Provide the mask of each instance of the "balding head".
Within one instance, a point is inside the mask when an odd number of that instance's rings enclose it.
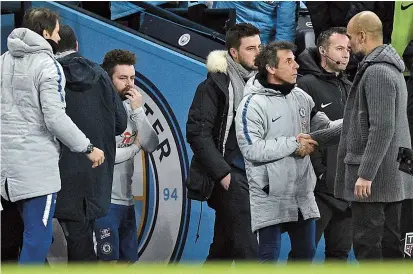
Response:
[[[382,23],[380,19],[375,13],[368,11],[364,11],[355,15],[349,22],[347,28],[347,32],[350,38],[350,42],[351,46],[353,52],[358,53],[362,53],[365,55],[369,53],[376,47],[383,44],[383,28]]]

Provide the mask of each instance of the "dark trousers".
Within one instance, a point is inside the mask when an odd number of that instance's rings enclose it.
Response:
[[[94,220],[81,222],[59,219],[58,221],[62,227],[67,243],[68,258],[68,262],[84,262],[97,261],[97,257],[94,249],[93,234],[94,224]]]
[[[24,225],[19,212],[17,203],[14,203],[1,198],[1,203],[3,207],[3,210],[0,215],[1,217],[1,262],[17,263],[19,256],[23,243],[23,239]]]
[[[318,245],[322,235],[324,232],[325,244],[325,257],[326,261],[330,260],[347,260],[352,244],[352,216],[351,209],[347,207],[347,210],[343,211],[329,204],[317,195],[316,196],[316,200],[320,214],[320,218],[316,222],[316,244]]]
[[[406,236],[406,233],[413,232],[413,200],[411,199],[407,199],[402,202],[401,219],[401,237],[403,240]]]
[[[231,182],[228,191],[225,191],[219,182],[216,183],[209,204],[215,211],[215,220],[213,241],[208,254],[207,261],[225,260],[232,261],[242,260],[257,261],[257,239],[251,228],[251,221],[248,184],[245,173],[239,170],[234,168],[231,173]]]
[[[279,257],[281,246],[281,234],[286,231],[289,235],[291,243],[291,251],[289,254],[289,261],[312,261],[315,255],[316,250],[315,237],[315,220],[313,219],[303,220],[302,214],[299,212],[299,220],[296,222],[292,222],[275,225],[259,229],[257,233],[259,245],[258,250],[258,255],[261,262],[266,263],[276,263]]]
[[[370,203],[352,202],[353,234],[353,242],[355,255],[358,261],[367,260],[376,260],[389,259],[393,260],[402,258],[402,251],[400,239],[400,234],[401,202],[387,203]]]

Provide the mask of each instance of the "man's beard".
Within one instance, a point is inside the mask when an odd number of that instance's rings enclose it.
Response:
[[[352,54],[357,61],[360,62],[363,60],[366,55],[361,51],[357,52],[352,52]]]
[[[247,64],[246,63],[241,57],[239,60],[239,64],[245,69],[250,72],[256,70],[258,69],[254,66],[252,67]]]
[[[122,101],[124,101],[128,99],[126,96],[128,90],[129,91],[131,88],[132,87],[128,85],[123,89],[121,90],[123,91],[118,92],[119,95]]]

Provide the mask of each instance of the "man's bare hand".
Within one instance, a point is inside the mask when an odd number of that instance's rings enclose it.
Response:
[[[95,168],[99,166],[103,163],[105,159],[104,152],[98,148],[94,147],[91,153],[87,154],[88,159],[93,162],[92,163],[92,168]]]
[[[222,187],[226,190],[228,190],[230,185],[231,178],[231,174],[229,173],[228,175],[223,178],[220,182]]]
[[[372,181],[369,181],[360,177],[359,177],[355,185],[354,194],[356,198],[360,199],[369,197],[371,194],[371,187]]]
[[[300,143],[300,147],[296,150],[296,155],[301,156],[299,157],[304,157],[314,152],[316,146],[318,146],[318,142],[312,139],[310,135],[301,133],[296,137],[298,142]]]
[[[312,139],[312,138],[309,134],[301,133],[296,137],[296,138],[299,143],[302,139]]]
[[[134,88],[130,88],[124,96],[130,100],[131,109],[134,110],[142,106],[143,102],[143,98],[141,93],[137,90]]]

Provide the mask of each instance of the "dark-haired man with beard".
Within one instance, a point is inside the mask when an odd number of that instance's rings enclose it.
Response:
[[[236,139],[234,118],[238,107],[243,97],[244,87],[247,81],[257,73],[254,64],[255,58],[259,52],[261,43],[260,32],[255,26],[245,23],[240,23],[228,30],[226,37],[226,51],[214,51],[209,54],[207,61],[208,76],[206,80],[199,84],[189,111],[186,129],[187,140],[194,154],[191,165],[188,187],[188,198],[202,200],[208,200],[208,205],[215,210],[215,220],[213,241],[210,246],[207,261],[257,260],[257,240],[250,227],[251,221],[248,185],[243,158]],[[200,182],[209,181],[209,187],[198,187]]]
[[[95,225],[95,231],[97,243],[97,254],[99,259],[105,261],[113,261],[118,260],[132,263],[138,261],[138,248],[137,229],[133,197],[132,194],[132,176],[134,172],[134,156],[142,149],[146,152],[152,153],[157,147],[159,142],[158,136],[146,117],[145,112],[142,106],[143,102],[142,96],[138,88],[134,86],[136,55],[130,51],[117,49],[108,52],[105,56],[102,66],[112,80],[115,88],[122,100],[128,116],[127,127],[124,133],[116,137],[116,152],[112,191],[111,204],[107,215],[96,220]]]

